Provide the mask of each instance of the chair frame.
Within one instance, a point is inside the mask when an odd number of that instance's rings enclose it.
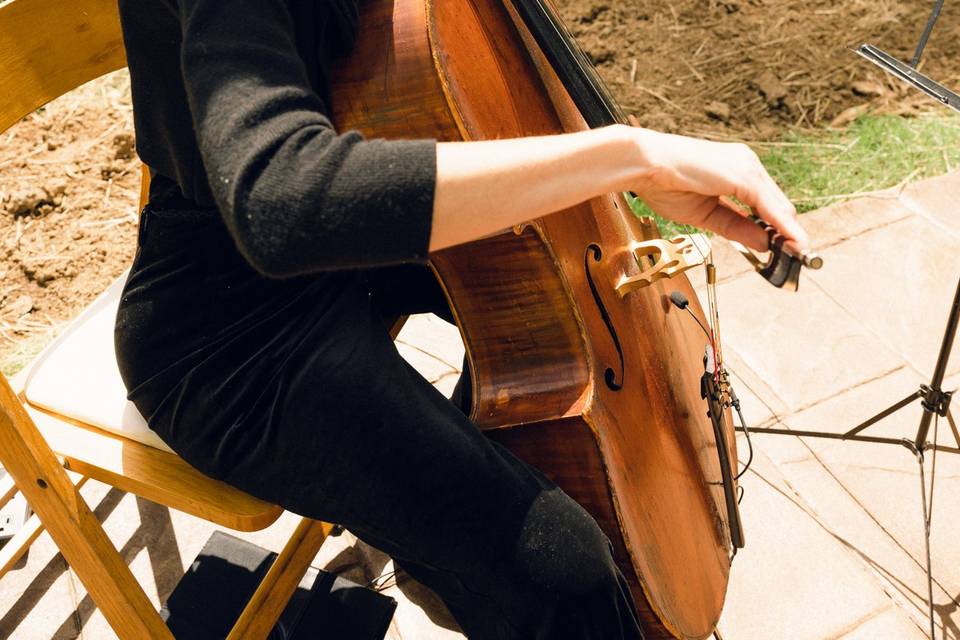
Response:
[[[175,455],[30,406],[16,378],[13,384],[0,374],[0,462],[10,476],[0,483],[0,508],[20,491],[36,514],[0,552],[0,578],[15,565],[44,527],[115,632],[124,639],[170,639],[174,638],[78,490],[89,477],[164,505],[240,531],[256,531],[272,524],[283,510],[202,475]],[[0,0],[0,117],[0,133],[46,103],[87,82],[126,65],[116,0],[75,0],[69,4],[48,0]],[[331,524],[303,517],[230,632],[229,639],[267,637],[332,528]],[[145,204],[150,174],[144,169],[141,187],[141,207]],[[81,474],[75,484],[67,471]]]

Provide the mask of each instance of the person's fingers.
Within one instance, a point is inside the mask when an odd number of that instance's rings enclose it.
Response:
[[[762,219],[776,228],[781,234],[793,240],[796,245],[804,249],[809,246],[809,237],[797,220],[796,209],[758,161],[753,166],[748,167],[737,186],[735,196],[754,211]]]
[[[706,196],[732,195],[788,239],[791,245],[801,252],[809,247],[809,237],[797,220],[796,209],[766,170],[755,152],[747,145],[740,143],[719,143],[674,136],[670,136],[666,157],[675,159],[673,163],[666,163],[675,170],[661,173],[660,189],[676,194],[684,192]],[[766,237],[763,230],[745,217],[751,213],[729,199],[721,197],[720,202],[708,216],[711,222],[706,227],[759,250],[766,250]]]
[[[768,241],[767,234],[758,226],[742,214],[740,208],[729,201],[724,199],[718,199],[717,204],[698,224],[704,228],[717,233],[729,239],[738,241],[751,248],[760,252],[768,250]]]
[[[796,209],[772,178],[767,175],[767,184],[766,195],[763,199],[765,206],[758,207],[758,215],[781,231],[782,234],[794,240],[797,245],[804,249],[808,248],[810,243],[808,235],[798,221]]]

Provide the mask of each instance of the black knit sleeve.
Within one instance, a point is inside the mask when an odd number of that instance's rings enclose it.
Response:
[[[269,276],[282,277],[329,269],[376,266],[427,259],[436,175],[435,140],[392,141],[363,139],[357,132],[337,133],[325,114],[323,102],[309,84],[304,63],[297,52],[292,18],[285,0],[179,0],[182,35],[181,66],[197,140],[214,199],[241,252],[256,269]]]

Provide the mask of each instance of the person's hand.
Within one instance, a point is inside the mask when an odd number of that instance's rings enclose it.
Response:
[[[767,251],[767,237],[764,231],[746,217],[747,213],[722,196],[733,196],[788,238],[800,251],[809,248],[809,238],[797,221],[795,208],[767,172],[754,152],[744,144],[715,142],[635,128],[636,133],[648,170],[634,191],[655,213],[673,221],[707,229],[760,251]]]

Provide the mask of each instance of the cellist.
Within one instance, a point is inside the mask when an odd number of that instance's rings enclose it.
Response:
[[[339,524],[394,558],[397,565],[438,594],[469,638],[641,638],[629,593],[611,557],[609,543],[590,515],[541,474],[483,436],[464,414],[462,393],[448,400],[399,357],[382,319],[394,313],[434,312],[450,318],[442,294],[425,265],[431,252],[473,240],[609,192],[633,190],[658,213],[764,249],[766,237],[757,226],[718,202],[718,195],[734,195],[803,248],[809,243],[790,203],[746,145],[723,144],[623,126],[548,137],[444,144],[431,140],[366,140],[355,132],[335,131],[328,117],[330,60],[349,51],[360,27],[355,0],[121,0],[120,9],[129,64],[138,153],[153,174],[149,201],[140,218],[137,253],[124,291],[116,325],[117,355],[130,397],[154,431],[184,459],[203,472],[302,515]]]

